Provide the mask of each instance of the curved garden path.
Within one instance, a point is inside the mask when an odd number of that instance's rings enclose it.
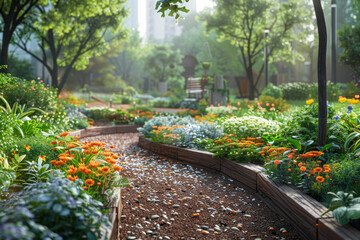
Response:
[[[240,183],[220,173],[198,168],[150,153],[137,147],[139,133],[128,133],[97,136],[82,139],[82,141],[102,141],[115,146],[114,151],[120,155],[120,164],[123,168],[122,175],[129,178],[132,184],[122,191],[122,201],[124,206],[120,225],[121,240],[132,239],[240,239],[302,239],[295,229],[280,216],[275,213],[253,192]]]

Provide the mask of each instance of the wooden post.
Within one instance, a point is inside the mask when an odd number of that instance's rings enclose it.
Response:
[[[217,106],[217,104],[226,105],[226,96],[225,92],[220,91],[225,89],[223,78],[223,77],[219,75],[218,75],[214,77],[214,90],[211,94],[211,97],[210,102],[215,106]]]

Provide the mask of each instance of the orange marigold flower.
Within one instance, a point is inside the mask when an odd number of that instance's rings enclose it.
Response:
[[[100,171],[106,174],[110,172],[110,168],[106,166],[103,167],[98,169],[100,170]]]
[[[113,169],[116,171],[120,171],[122,168],[118,165],[113,165]]]
[[[57,145],[57,141],[52,141],[51,144],[53,145]]]
[[[29,150],[30,152],[30,149],[31,147],[27,145],[24,145],[24,146],[28,152]]]
[[[67,144],[67,148],[69,148],[70,149],[71,148],[75,148],[79,146],[72,143],[68,143],[70,144]]]
[[[316,167],[314,170],[314,172],[318,172],[318,173],[323,171],[324,170],[320,167]]]
[[[306,167],[302,166],[301,168],[300,166],[300,171],[304,172],[305,170],[306,172]]]
[[[108,147],[110,147],[112,149],[116,147],[112,145]]]
[[[276,165],[277,165],[281,162],[279,160],[275,160],[274,163]]]
[[[86,190],[89,188],[86,186],[84,186],[83,189]]]
[[[330,168],[330,165],[328,164],[324,164],[323,167],[326,168]]]
[[[101,186],[101,183],[99,182],[96,184],[99,186]]]
[[[62,132],[64,133],[60,133],[59,136],[61,137],[65,137],[70,133],[68,132]]]
[[[85,182],[86,185],[93,186],[95,182],[93,182],[95,181],[91,179],[87,179]]]
[[[304,164],[301,162],[297,165],[300,167]]]
[[[324,182],[324,178],[322,176],[318,176],[317,178],[316,176],[316,180],[319,182]]]
[[[291,170],[289,167],[288,171],[290,172]]]

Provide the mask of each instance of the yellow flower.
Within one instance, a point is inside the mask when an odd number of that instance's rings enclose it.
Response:
[[[40,157],[43,161],[47,161],[46,160],[44,155],[40,155]]]
[[[306,100],[306,104],[309,105],[313,103],[314,101],[314,99],[308,99],[310,100]]]
[[[29,150],[30,152],[30,149],[31,147],[27,145],[24,145],[24,146],[28,152]]]
[[[347,101],[346,97],[339,97],[339,100],[338,101],[342,103],[346,102]]]

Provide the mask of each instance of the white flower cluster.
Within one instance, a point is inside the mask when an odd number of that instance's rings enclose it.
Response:
[[[280,129],[281,123],[273,120],[268,120],[260,117],[250,116],[246,116],[242,117],[236,117],[230,118],[222,123],[222,126],[224,133],[233,134],[239,138],[254,137],[261,137],[265,133],[275,133]]]

